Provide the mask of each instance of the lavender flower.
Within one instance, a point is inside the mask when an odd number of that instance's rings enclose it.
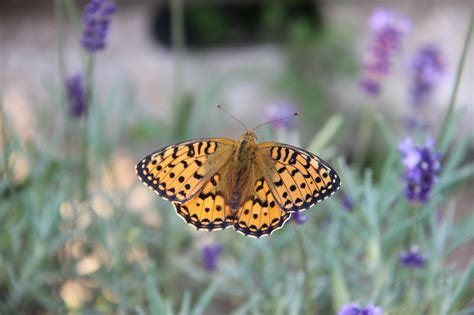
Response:
[[[352,211],[354,207],[354,203],[352,198],[346,195],[347,196],[344,196],[341,202],[341,204],[346,210],[350,212]]]
[[[116,4],[111,0],[91,0],[85,7],[83,17],[84,27],[81,42],[84,48],[91,53],[101,50],[105,47],[105,42],[109,27],[111,15],[116,11]]]
[[[363,308],[359,307],[359,305],[355,303],[353,303],[349,304],[343,305],[338,313],[338,315],[381,315],[383,314],[381,308],[370,304],[367,307]]]
[[[420,268],[425,266],[426,262],[426,258],[420,254],[418,249],[415,247],[410,250],[411,251],[402,252],[400,255],[400,262],[404,267],[409,268]]]
[[[405,196],[411,201],[426,202],[428,201],[433,187],[437,180],[440,169],[440,155],[435,151],[434,142],[432,139],[428,140],[424,146],[416,146],[411,138],[407,138],[399,144],[399,150],[402,156],[404,166],[406,171],[405,176]]]
[[[271,104],[264,107],[264,115],[266,121],[272,121],[291,116],[297,111],[295,105],[289,102],[281,102],[279,103]],[[275,128],[279,128],[290,129],[294,126],[294,119],[289,118],[284,120],[279,121],[272,124]]]
[[[78,73],[66,79],[66,86],[69,105],[69,111],[72,117],[79,118],[84,115],[87,109],[86,95],[83,77],[80,73]]]
[[[305,223],[308,219],[307,215],[305,213],[301,212],[295,212],[292,214],[292,218],[297,224],[301,225]]]
[[[422,47],[415,57],[412,63],[412,79],[411,96],[413,105],[418,106],[424,104],[432,93],[433,89],[439,82],[445,70],[445,66],[440,49],[434,45],[427,45]]]
[[[214,271],[217,267],[218,259],[222,250],[222,245],[218,243],[214,243],[216,244],[210,244],[205,246],[202,250],[202,259],[204,267],[206,271],[210,272]]]
[[[378,9],[372,15],[369,20],[369,25],[373,33],[373,41],[369,50],[363,61],[363,74],[361,82],[361,86],[366,93],[374,96],[379,94],[381,89],[381,82],[390,72],[392,56],[400,49],[402,38],[410,29],[410,24],[407,18],[403,17],[385,9]]]

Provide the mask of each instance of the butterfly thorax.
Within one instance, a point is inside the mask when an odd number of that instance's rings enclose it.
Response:
[[[253,130],[248,130],[240,139],[233,162],[234,170],[232,188],[231,207],[233,211],[236,211],[240,205],[241,201],[241,196],[245,195],[244,188],[248,186],[247,182],[251,173],[251,168],[254,167],[255,156],[256,148],[257,150],[256,136]]]
[[[238,145],[238,149],[237,151],[238,153],[236,157],[241,164],[244,164],[253,161],[253,159],[257,145],[256,140],[256,136],[253,130],[248,130],[241,138]]]

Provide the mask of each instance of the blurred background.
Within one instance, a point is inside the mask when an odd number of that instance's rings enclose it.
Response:
[[[471,314],[474,247],[472,239],[474,200],[472,192],[474,97],[474,52],[467,52],[456,97],[456,122],[450,124],[449,143],[464,143],[461,151],[446,143],[441,166],[451,150],[459,155],[449,166],[460,169],[459,176],[446,179],[446,190],[439,190],[439,198],[426,205],[430,218],[442,216],[437,209],[453,209],[451,225],[464,222],[457,237],[447,232],[445,242],[454,241],[451,250],[415,279],[421,279],[416,292],[405,293],[410,285],[396,278],[398,252],[416,245],[434,258],[436,238],[442,227],[399,235],[392,230],[408,215],[425,212],[403,200],[403,172],[396,144],[408,136],[420,143],[442,134],[473,8],[472,1],[257,1],[184,1],[116,1],[116,11],[102,15],[107,21],[105,47],[90,50],[84,42],[84,8],[90,1],[58,0],[54,1],[0,0],[0,95],[2,99],[2,183],[0,187],[0,313],[175,314],[336,314],[341,306],[352,301],[382,305],[388,314]],[[138,181],[133,165],[151,151],[180,140],[203,137],[239,138],[243,129],[215,107],[219,103],[250,127],[300,110],[299,117],[263,128],[258,134],[261,141],[281,141],[307,148],[332,164],[343,178],[343,189],[330,201],[308,211],[302,225],[292,222],[266,240],[250,240],[230,230],[213,233],[195,231],[176,216],[172,208]],[[394,233],[386,245],[379,237],[381,253],[374,255],[374,236],[359,229],[370,231],[369,194],[377,192],[374,200],[393,200],[383,208],[376,202],[373,211],[380,211],[379,224]],[[433,306],[442,293],[435,290],[436,284],[445,283],[445,290],[454,292],[457,276],[467,281],[460,301]],[[78,74],[90,98],[80,101],[71,85],[71,78]],[[352,270],[367,255],[369,261],[364,272]],[[379,30],[384,21],[392,27],[391,32],[381,36]],[[376,274],[359,290],[356,282]],[[391,285],[377,283],[383,278],[395,279]],[[428,306],[416,304],[424,293]],[[366,213],[348,220],[353,210]],[[378,125],[385,125],[391,136],[384,135]]]

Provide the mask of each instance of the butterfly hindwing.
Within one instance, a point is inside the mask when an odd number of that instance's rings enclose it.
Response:
[[[232,225],[233,221],[232,213],[230,207],[226,201],[224,188],[220,174],[215,174],[205,185],[201,192],[192,199],[182,204],[178,203],[173,203],[179,216],[180,216],[188,223],[199,229],[206,229],[210,231],[217,229],[224,229],[227,227]]]
[[[255,189],[253,193],[244,199],[236,214],[235,219],[234,228],[238,231],[247,236],[253,236],[259,238],[262,236],[271,234],[272,232],[281,227],[289,219],[290,214],[280,209],[280,208],[263,176],[256,180],[252,180],[249,184],[254,185]],[[255,178],[253,175],[251,178]]]
[[[165,147],[148,155],[136,165],[136,171],[139,177],[146,185],[150,187],[162,197],[173,202],[185,202],[191,199],[202,190],[204,186],[209,180],[232,155],[236,141],[222,138],[210,138],[208,139],[201,139],[183,142]]]
[[[271,142],[267,142],[258,145],[260,160],[265,171],[264,175],[276,200],[283,210],[292,212],[308,208],[333,194],[340,187],[340,179],[335,170],[317,156],[307,151],[290,145]]]

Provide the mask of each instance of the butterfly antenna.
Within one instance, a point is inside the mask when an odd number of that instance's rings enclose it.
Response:
[[[226,110],[220,105],[217,105],[217,108],[221,110],[231,117],[232,118],[238,122],[243,126],[245,130],[249,130],[248,129],[242,121],[241,121],[233,115]]]
[[[299,112],[296,112],[292,114],[293,115],[287,116],[282,118],[267,122],[263,123],[258,125],[257,127],[253,128],[254,131],[259,128],[265,125],[277,122],[291,118],[300,114]]]

